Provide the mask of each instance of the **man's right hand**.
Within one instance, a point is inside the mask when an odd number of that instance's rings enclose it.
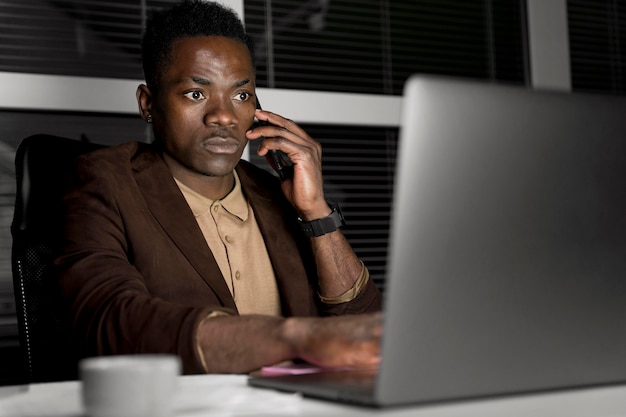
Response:
[[[296,357],[315,365],[323,367],[359,366],[374,366],[380,362],[380,342],[382,334],[382,313],[375,313],[318,318],[290,318],[286,320],[285,326],[288,339],[294,344]]]

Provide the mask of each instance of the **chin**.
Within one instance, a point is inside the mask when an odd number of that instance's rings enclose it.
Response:
[[[239,161],[238,159],[236,163],[212,164],[209,166],[205,166],[199,169],[196,169],[196,172],[200,173],[206,176],[214,177],[218,177],[225,176],[232,174]]]

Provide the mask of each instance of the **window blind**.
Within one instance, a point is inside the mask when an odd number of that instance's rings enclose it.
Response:
[[[574,91],[617,94],[622,95],[626,94],[626,2],[622,0],[570,0],[567,3],[568,11],[572,88]]]
[[[151,9],[174,3],[174,0],[92,0],[88,1],[66,0],[0,0],[0,71],[115,78],[142,79],[140,44],[143,25],[147,14]]]
[[[258,86],[269,87],[399,95],[408,76],[415,72],[468,77],[521,84],[526,82],[526,64],[524,18],[525,2],[518,0],[417,0],[411,1],[371,0],[250,0],[245,2],[246,27],[256,40],[257,54]]]
[[[524,46],[524,0],[416,0],[411,2],[388,0],[246,0],[245,5],[245,24],[257,42],[259,86],[285,88],[389,94],[401,94],[403,84],[410,73],[417,72],[464,76],[524,84],[526,69]],[[141,32],[147,14],[153,9],[172,4],[176,0],[91,0],[87,2],[75,0],[0,0],[0,71],[137,79],[142,78],[140,55]]]

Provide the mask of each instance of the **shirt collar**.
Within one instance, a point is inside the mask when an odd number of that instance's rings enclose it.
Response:
[[[220,200],[213,200],[203,196],[190,188],[175,178],[174,178],[183,195],[187,201],[195,217],[198,217],[205,213],[217,204],[221,205],[227,212],[245,222],[248,217],[248,203],[243,193],[240,181],[237,173],[233,170],[235,184],[232,191]]]

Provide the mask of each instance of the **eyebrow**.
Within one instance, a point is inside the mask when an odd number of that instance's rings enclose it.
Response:
[[[211,81],[207,79],[199,77],[191,77],[192,81],[195,83],[203,85],[210,85]],[[240,87],[246,85],[250,83],[250,79],[243,79],[243,80],[235,82],[234,85],[236,87]]]
[[[191,77],[192,81],[195,83],[203,85],[209,85],[212,83],[207,79],[206,79],[198,77]]]
[[[236,87],[240,87],[246,85],[250,83],[250,81],[249,79],[245,79],[236,83],[235,84]]]

